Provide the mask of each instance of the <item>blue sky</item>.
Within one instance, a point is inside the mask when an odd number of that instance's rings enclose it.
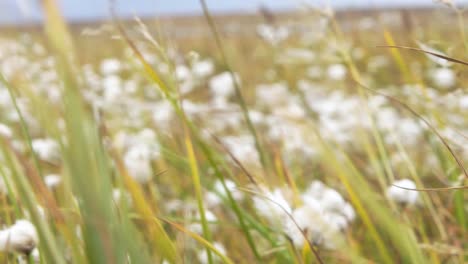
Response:
[[[246,11],[253,11],[262,4],[276,10],[298,7],[302,1],[315,5],[328,2],[337,8],[355,7],[384,6],[391,6],[434,5],[434,0],[324,0],[207,0],[208,5],[213,12]],[[197,13],[201,12],[198,0],[116,0],[118,12],[122,16],[129,16],[136,14],[141,16],[163,14],[172,14]],[[70,20],[83,20],[108,17],[109,13],[108,9],[110,0],[58,0],[65,16]],[[28,21],[36,21],[40,16],[39,0],[0,0],[0,22],[5,23],[23,22]],[[458,0],[457,3],[468,3],[468,0]]]

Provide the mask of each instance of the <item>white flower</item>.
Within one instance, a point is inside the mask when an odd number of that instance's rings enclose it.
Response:
[[[323,232],[326,226],[323,219],[322,210],[320,204],[316,201],[309,201],[302,206],[294,210],[291,215],[294,220],[288,218],[284,223],[284,230],[286,234],[293,242],[296,247],[302,247],[306,243],[305,238],[316,244],[319,244],[323,238]],[[303,232],[305,233],[305,237],[304,236]]]
[[[105,77],[102,81],[103,89],[103,96],[106,101],[111,103],[113,102],[117,102],[121,100],[124,93],[123,88],[122,81],[119,76],[115,75],[110,75]]]
[[[49,189],[53,189],[60,185],[61,181],[62,181],[60,176],[55,174],[51,174],[44,177],[44,181],[46,185]]]
[[[258,35],[271,45],[276,45],[288,38],[289,34],[289,30],[285,27],[275,27],[265,24],[261,24],[257,26],[257,31]]]
[[[203,264],[208,263],[208,255],[206,249],[205,250],[201,250],[197,255],[199,262]],[[226,250],[222,244],[218,242],[214,242],[213,245],[214,248],[219,251],[222,255],[226,255]],[[215,263],[221,262],[218,256],[212,252],[211,254]]]
[[[347,203],[348,204],[345,204],[343,209],[342,210],[343,215],[344,215],[349,222],[353,221],[355,219],[356,215],[354,209],[351,204]]]
[[[199,78],[203,78],[212,74],[215,68],[214,64],[213,64],[212,60],[208,59],[207,59],[200,61],[196,61],[192,66],[192,71],[196,77],[197,76]]]
[[[150,150],[158,152],[159,150],[159,145],[157,141],[157,137],[155,132],[152,129],[148,128],[144,128],[136,134],[135,140],[138,144],[142,144],[150,146],[149,148]],[[156,153],[152,153],[153,156]]]
[[[110,58],[111,59],[106,59],[102,61],[100,67],[101,73],[105,75],[109,75],[117,73],[121,70],[122,66],[120,61],[116,59]]]
[[[169,128],[170,121],[171,121],[174,115],[174,111],[171,105],[168,101],[163,101],[156,103],[152,112],[152,118],[156,126],[165,129],[165,128]]]
[[[333,189],[326,186],[320,181],[313,181],[307,190],[303,195],[303,201],[306,202],[312,199],[317,200],[322,207],[324,212],[332,214],[338,214],[343,216],[350,221],[354,220],[355,214],[353,207],[347,202],[343,198],[340,193]]]
[[[455,73],[451,69],[447,68],[438,68],[432,71],[432,79],[437,86],[443,88],[449,88],[455,85],[456,79]]]
[[[4,124],[0,123],[0,136],[10,139],[13,135],[13,133],[11,129],[11,128]]]
[[[312,230],[313,232],[307,234],[313,236],[309,238],[315,243],[323,244],[326,248],[333,248],[337,245],[334,243],[339,231],[347,229],[351,221],[355,220],[355,213],[353,207],[348,203],[344,199],[337,191],[324,185],[321,181],[313,181],[302,197],[303,203],[305,207],[313,207],[308,209],[301,209],[300,213],[296,213],[301,217],[305,214],[315,213],[316,217],[307,221],[299,219],[300,226],[308,231]],[[317,230],[311,229],[312,225],[319,229]],[[301,239],[299,241],[297,245],[302,245]]]
[[[417,202],[419,195],[418,191],[408,190],[403,188],[407,188],[412,189],[416,189],[416,185],[415,184],[412,180],[407,179],[403,179],[401,180],[395,181],[392,186],[390,186],[387,190],[387,197],[390,199],[395,201],[399,203],[411,205],[415,204]],[[398,187],[404,187],[400,188]]]
[[[136,146],[129,149],[126,153],[124,157],[124,163],[127,169],[130,176],[140,183],[146,183],[150,181],[153,175],[151,164],[150,154],[147,149],[139,146]]]
[[[230,136],[225,136],[222,140],[225,145],[229,150],[233,156],[237,158],[240,162],[244,164],[259,165],[259,160],[258,153],[255,147],[255,142],[251,136],[236,136],[238,137]]]
[[[291,206],[285,198],[281,190],[276,188],[274,191],[264,191],[264,196],[254,196],[253,200],[256,211],[259,215],[267,219],[271,224],[275,225],[279,225],[283,223],[288,216],[288,214],[292,212]]]
[[[227,98],[232,95],[234,94],[235,90],[234,81],[231,75],[232,74],[228,72],[224,72],[222,73],[217,75],[211,78],[209,82],[210,89],[215,98]],[[234,77],[238,83],[240,80],[238,75],[234,73]]]
[[[265,117],[263,113],[255,110],[249,110],[248,115],[249,113],[249,118],[250,118],[253,124],[260,124],[264,122]]]
[[[323,193],[320,200],[321,202],[321,206],[327,210],[333,211],[340,210],[344,209],[344,206],[346,203],[342,196],[335,190],[328,188],[323,192]]]
[[[186,80],[190,78],[191,78],[191,73],[188,67],[184,65],[177,65],[175,71],[175,73],[177,80],[182,81]]]
[[[0,250],[9,252],[12,251],[28,254],[34,250],[38,243],[39,239],[35,228],[33,224],[26,220],[17,220],[14,225],[4,230],[0,231]]]
[[[333,64],[329,66],[327,70],[328,77],[333,80],[340,81],[338,80],[342,80],[346,77],[347,71],[347,70],[345,66],[341,64]]]
[[[458,98],[459,102],[458,101],[459,107],[463,110],[468,110],[468,95],[463,95]]]
[[[54,140],[52,139],[46,138],[44,139],[36,139],[32,140],[32,147],[38,158],[44,161],[52,163],[56,163],[61,160],[60,147],[58,143]]]

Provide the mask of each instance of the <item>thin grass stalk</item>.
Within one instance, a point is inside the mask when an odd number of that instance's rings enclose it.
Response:
[[[238,82],[228,61],[226,53],[222,44],[220,36],[215,24],[206,4],[205,0],[200,0],[200,4],[202,5],[204,15],[208,23],[212,33],[215,40],[216,45],[221,55],[221,58],[230,75],[234,85],[237,100],[242,110],[243,115],[248,128],[254,139],[255,145],[260,158],[260,161],[265,171],[267,171],[268,163],[265,155],[262,149],[258,135],[254,126],[250,118],[248,108],[244,98],[241,91],[240,86]]]
[[[200,179],[197,162],[194,151],[191,139],[188,133],[186,128],[185,130],[185,139],[186,149],[189,161],[189,163],[192,175],[192,181],[196,195],[198,208],[201,220],[203,234],[206,240],[211,241],[211,235],[205,214],[203,199],[202,188],[200,183]],[[209,264],[213,264],[213,259],[209,247],[206,247],[206,250]]]

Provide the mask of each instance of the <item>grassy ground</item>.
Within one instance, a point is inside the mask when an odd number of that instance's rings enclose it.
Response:
[[[464,263],[468,261],[467,212],[466,174],[468,122],[467,66],[463,64],[468,48],[465,30],[466,18],[461,10],[439,4],[433,9],[338,12],[310,9],[284,14],[233,15],[172,18],[66,25],[52,1],[44,1],[46,22],[43,28],[4,28],[0,36],[0,130],[1,140],[0,170],[1,176],[0,219],[5,228],[0,233],[0,263],[392,263]],[[409,46],[432,52],[449,60],[414,50],[379,47],[383,45]],[[26,219],[34,225],[35,232],[13,225],[18,219]]]

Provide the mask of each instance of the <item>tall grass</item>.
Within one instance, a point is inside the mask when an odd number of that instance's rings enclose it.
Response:
[[[220,135],[204,129],[201,121],[191,116],[185,108],[186,95],[181,94],[175,70],[178,62],[172,58],[170,48],[161,43],[170,43],[160,34],[153,35],[140,20],[137,25],[146,42],[169,68],[166,73],[152,63],[127,26],[114,16],[115,31],[132,57],[126,62],[139,68],[132,73],[144,76],[153,89],[170,105],[175,114],[169,137],[155,128],[162,141],[161,161],[152,163],[152,170],[160,172],[147,184],[136,182],[133,171],[126,166],[123,153],[111,143],[116,133],[104,115],[84,98],[82,91],[86,85],[80,63],[80,52],[54,0],[43,0],[47,42],[54,59],[63,96],[60,106],[52,106],[32,92],[33,88],[0,75],[1,84],[8,89],[11,101],[19,118],[19,139],[26,143],[27,151],[18,151],[11,140],[6,138],[1,142],[3,158],[0,171],[10,192],[1,203],[2,222],[11,224],[14,219],[28,218],[34,223],[39,235],[40,263],[197,263],[196,255],[205,252],[207,263],[441,263],[463,263],[468,260],[466,194],[467,177],[464,165],[466,159],[441,135],[439,123],[432,124],[433,118],[442,122],[442,109],[419,109],[402,99],[379,90],[378,83],[370,81],[361,62],[356,61],[347,44],[354,41],[340,26],[340,22],[332,15],[328,14],[329,29],[325,33],[326,42],[335,45],[336,53],[334,59],[345,65],[350,75],[344,82],[331,84],[348,89],[347,93],[358,95],[361,110],[370,121],[369,129],[364,127],[364,121],[351,143],[361,148],[351,153],[344,144],[329,141],[320,127],[320,117],[315,116],[313,103],[307,100],[306,92],[296,87],[292,92],[299,98],[308,115],[297,122],[307,127],[308,138],[317,152],[318,158],[304,163],[287,161],[280,143],[268,139],[263,127],[254,122],[251,115],[256,105],[250,89],[254,82],[241,85],[234,76],[245,69],[230,60],[236,57],[229,47],[232,43],[218,30],[217,17],[212,16],[204,0],[200,0],[210,37],[204,41],[213,42],[216,49],[211,56],[218,58],[218,66],[230,73],[245,132],[253,139],[260,166],[249,166],[226,145]],[[262,198],[278,208],[299,227],[292,211],[304,205],[301,194],[312,179],[319,179],[342,192],[355,210],[357,217],[348,229],[339,231],[335,249],[326,248],[309,237],[310,230],[299,230],[306,241],[301,248],[296,245],[292,234],[264,219],[255,204],[256,198]],[[428,127],[425,144],[435,153],[442,168],[439,172],[445,184],[458,181],[456,186],[429,188],[438,178],[425,171],[425,164],[412,159],[411,151],[395,134],[396,144],[386,144],[385,133],[377,125],[377,116],[370,106],[370,97],[375,94],[383,96],[394,108]],[[41,161],[36,155],[32,143],[33,137],[18,101],[27,97],[45,134],[60,144],[61,164],[53,165]],[[394,63],[391,67],[404,83],[417,84],[425,90],[424,80],[412,72],[411,59],[424,54],[405,54],[389,28],[381,33]],[[387,188],[398,178],[412,178],[419,189],[422,202],[416,209],[393,202],[386,194]],[[262,49],[269,56],[265,61],[282,72],[275,77],[296,84],[304,71],[282,63],[281,48],[272,46]],[[195,201],[195,222],[202,227],[198,234],[183,224],[188,220],[166,209],[171,197],[190,206],[190,199]],[[205,197],[217,182],[220,186],[221,207],[214,209],[219,217],[215,224],[209,221],[209,202]],[[50,190],[44,182],[45,172],[51,167],[60,171],[63,179],[60,192]],[[291,212],[268,195],[280,185],[291,193]],[[466,46],[463,17],[459,15],[460,42]],[[395,167],[392,157],[397,152],[403,159],[403,167]],[[6,253],[0,260],[14,264],[19,260]],[[125,197],[118,201],[112,195],[117,188]],[[443,56],[448,61],[465,65],[464,60]],[[215,245],[218,240],[224,242],[226,253]],[[255,71],[255,61],[243,62]],[[244,201],[235,198],[239,192],[246,197]],[[41,215],[38,206],[45,208],[45,216]],[[213,224],[221,227],[222,232],[213,228]],[[429,103],[429,96],[419,100]],[[230,186],[233,181],[238,185],[235,189]],[[168,187],[163,182],[163,178],[170,182]],[[316,16],[309,9],[307,15]],[[57,127],[63,120],[63,129]],[[253,48],[260,45],[249,43]]]

